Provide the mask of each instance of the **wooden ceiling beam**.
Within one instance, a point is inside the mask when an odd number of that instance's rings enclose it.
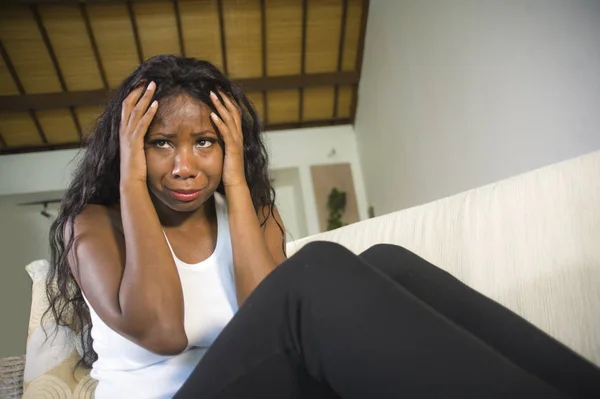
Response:
[[[218,18],[219,22],[220,36],[221,42],[222,64],[222,68],[225,75],[228,75],[227,53],[226,42],[225,26],[224,17],[223,5],[221,0],[216,0],[217,2]]]
[[[135,45],[139,63],[141,64],[144,60],[139,34],[137,23],[135,18],[135,14],[133,9],[133,5],[131,1],[126,1],[127,5],[128,14],[134,38]]]
[[[78,106],[92,106],[104,104],[114,91],[101,89],[96,90],[41,94],[17,95],[0,96],[0,113],[17,112],[32,110],[64,108]],[[299,89],[308,87],[342,85],[358,85],[359,75],[354,71],[299,75],[264,77],[234,80],[247,92],[277,90]]]
[[[10,59],[2,42],[0,40],[0,54],[6,66],[17,89],[20,94],[24,94],[25,90],[23,85],[19,78],[15,68]]]
[[[48,34],[36,5],[32,4],[30,7],[31,11],[51,60],[53,66],[62,90],[66,93],[67,89],[66,83],[56,55]],[[33,110],[30,109],[30,114],[41,138],[44,143],[48,142],[47,138],[40,123]],[[75,125],[77,133],[81,140],[82,132],[80,124],[73,107],[69,107],[70,114]]]
[[[361,21],[357,54],[356,55],[355,67],[354,69],[359,77],[361,73],[365,39],[368,15],[370,0],[362,0]],[[352,98],[351,109],[351,118],[353,124],[355,120],[358,100],[358,81],[354,86]]]
[[[302,0],[302,27],[301,50],[301,76],[305,76],[306,52],[306,40],[307,32],[308,4],[308,0]],[[301,123],[303,119],[303,108],[304,92],[302,87],[298,91],[299,95],[298,108],[298,119]]]
[[[267,26],[266,18],[266,0],[260,0],[261,18],[261,28],[262,60],[262,76],[265,77],[267,76],[267,35],[266,24]],[[264,125],[268,124],[269,120],[268,115],[268,100],[267,91],[263,89],[262,93],[263,107],[263,111]]]
[[[132,1],[132,0],[2,0],[2,5],[30,5],[34,4],[47,5],[52,5],[56,4],[61,5],[88,4],[96,4],[125,3]],[[164,0],[133,0],[137,2],[164,2]]]
[[[77,142],[71,143],[52,144],[48,143],[39,145],[31,145],[11,146],[3,148],[0,148],[0,155],[4,155],[25,153],[45,151],[56,150],[68,149],[72,149],[81,147],[81,143]]]
[[[304,128],[338,125],[351,124],[350,118],[339,118],[335,119],[331,119],[315,120],[300,122],[287,122],[267,125],[265,128],[265,131],[271,131],[284,130]]]
[[[108,90],[109,86],[108,81],[99,51],[91,25],[88,13],[85,4],[81,3],[79,5],[81,15],[85,25],[86,30],[95,59],[97,66],[104,88]]]
[[[24,87],[22,84],[6,50],[0,41],[0,53],[7,68],[16,86],[18,91],[22,95],[16,96],[6,96],[9,97],[20,97],[24,95],[25,91]],[[37,131],[39,136],[43,143],[48,143],[47,138],[35,113],[32,109],[26,109],[21,111],[27,112],[32,120]],[[8,145],[0,133],[0,138],[5,147]]]
[[[173,0],[174,11],[176,22],[178,37],[178,41],[180,54],[182,57],[186,57],[186,53],[182,26],[181,17],[179,6],[179,0]]]
[[[42,141],[42,143],[47,144],[48,140],[36,114],[34,110],[29,110],[28,112],[31,118]]]
[[[24,93],[24,88],[12,63],[3,45],[2,41],[0,41],[0,55],[4,62],[19,93]],[[0,131],[0,142],[3,147],[7,147],[7,144]]]
[[[342,9],[342,14],[340,28],[340,38],[338,52],[337,72],[342,70],[345,36],[346,24],[348,5],[348,0],[343,0]],[[333,118],[337,118],[338,114],[339,85],[336,85],[334,91]]]
[[[46,29],[44,25],[36,5],[31,5],[30,8],[40,34],[50,57],[53,66],[61,87],[62,91],[67,91],[67,86],[63,75],[59,65],[58,60]]]

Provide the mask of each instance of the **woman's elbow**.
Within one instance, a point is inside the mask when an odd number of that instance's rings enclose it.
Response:
[[[183,329],[175,331],[172,329],[163,329],[160,333],[156,333],[146,337],[144,344],[142,346],[153,353],[164,356],[171,356],[176,355],[184,351],[188,345],[188,340],[184,330]]]

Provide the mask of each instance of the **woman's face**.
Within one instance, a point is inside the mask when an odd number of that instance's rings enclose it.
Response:
[[[211,121],[209,107],[186,94],[182,94],[161,100],[156,114],[148,130],[145,141],[145,150],[147,165],[147,179],[150,192],[161,202],[173,211],[186,212],[195,211],[211,197],[221,182],[223,163],[223,151],[219,143],[216,130]]]

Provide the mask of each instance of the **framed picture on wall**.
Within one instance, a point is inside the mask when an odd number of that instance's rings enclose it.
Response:
[[[360,221],[355,190],[351,167],[350,163],[341,163],[343,164],[319,165],[311,166],[311,172],[319,222],[319,227],[321,232],[332,230],[355,222]]]

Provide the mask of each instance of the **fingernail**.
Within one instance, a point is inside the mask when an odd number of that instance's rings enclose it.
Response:
[[[150,90],[154,90],[156,86],[156,85],[153,81],[151,82],[150,82],[147,89]]]
[[[156,108],[158,105],[158,103],[156,99],[151,105],[152,108]]]
[[[210,91],[210,94],[211,98],[215,99],[219,99],[218,98],[214,92]]]
[[[210,115],[213,120],[218,121],[218,116],[213,112],[211,112],[211,115]]]

